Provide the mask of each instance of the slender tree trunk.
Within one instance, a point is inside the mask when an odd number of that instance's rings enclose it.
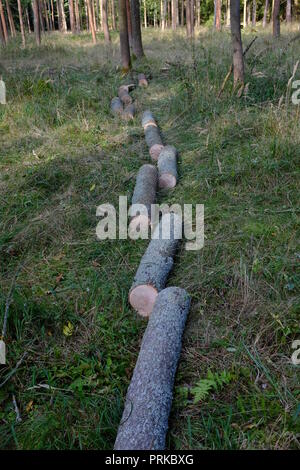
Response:
[[[113,30],[116,30],[116,20],[115,9],[115,5],[114,0],[111,0],[111,4],[112,20],[112,26]]]
[[[201,19],[201,7],[200,0],[197,0],[196,3],[196,23],[197,27],[200,27]]]
[[[184,22],[185,14],[184,16],[185,9],[184,0],[182,0],[181,5],[181,26],[184,26]]]
[[[167,6],[167,0],[162,0],[161,3],[162,10],[161,17],[161,26],[162,30],[165,30],[166,28],[166,24]]]
[[[6,47],[5,46],[6,44],[4,35],[2,25],[2,21],[0,17],[0,37],[2,46]]]
[[[247,0],[244,0],[243,9],[243,25],[244,29],[246,28],[247,24]]]
[[[131,48],[132,44],[132,30],[131,17],[130,0],[126,0],[126,4],[127,20],[127,27],[128,35],[129,45]]]
[[[71,30],[74,35],[76,32],[75,12],[74,7],[74,0],[69,0],[69,8],[70,26]]]
[[[265,0],[264,14],[263,19],[263,23],[262,21],[263,28],[265,28],[267,24],[268,16],[269,4],[269,0]]]
[[[287,24],[291,24],[292,22],[292,0],[287,0],[286,11],[286,20]]]
[[[171,6],[172,12],[172,29],[175,30],[176,30],[177,24],[177,0],[172,0]]]
[[[122,68],[124,72],[128,72],[131,66],[130,50],[129,43],[128,32],[127,17],[127,13],[126,0],[119,0],[119,24],[120,44],[121,56]]]
[[[2,27],[3,35],[5,43],[6,45],[8,41],[8,34],[6,22],[2,0],[0,0],[0,12]]]
[[[95,7],[95,1],[93,0],[91,0],[92,17],[92,20],[94,25],[95,33],[97,30],[97,24],[96,20]]]
[[[28,9],[27,7],[25,11],[26,16],[28,31],[28,32],[30,35],[32,31],[31,28]]]
[[[9,2],[10,1],[6,0],[6,8],[9,24],[12,38],[16,36],[16,31],[13,17],[9,3]]]
[[[25,35],[23,19],[23,15],[22,10],[21,0],[17,0],[18,8],[19,18],[20,28],[22,40],[22,45],[24,48],[26,44]]]
[[[193,34],[192,23],[191,2],[191,0],[186,0],[186,18],[187,36],[188,38],[192,38]]]
[[[143,57],[144,55],[143,47],[142,42],[141,27],[140,16],[140,0],[130,0],[131,11],[132,33],[132,45],[133,51],[136,57],[139,58]]]
[[[54,32],[55,30],[55,24],[54,11],[54,7],[53,0],[51,0],[51,16],[53,27]]]
[[[39,17],[40,24],[40,28],[43,33],[45,32],[44,22],[42,12],[42,6],[40,2],[40,0],[38,0]]]
[[[252,7],[252,26],[255,27],[256,27],[256,13],[257,7],[256,0],[253,0]]]
[[[62,31],[63,33],[67,32],[67,28],[65,12],[64,5],[64,0],[58,0],[60,5],[61,17],[62,27]]]
[[[226,26],[229,27],[230,27],[230,1],[232,0],[227,0],[227,4],[226,19]]]
[[[46,13],[48,18],[49,25],[50,31],[53,31],[53,27],[51,11],[51,5],[49,0],[44,0],[45,2]]]
[[[215,27],[217,31],[220,31],[221,29],[221,10],[222,0],[215,0],[214,4],[215,6]]]
[[[40,46],[41,42],[41,29],[40,24],[39,7],[38,0],[33,0],[33,5],[34,23],[34,29],[36,41],[37,45]]]
[[[87,5],[89,24],[92,36],[92,40],[95,45],[97,41],[96,38],[96,33],[95,26],[93,18],[92,9],[91,0],[87,0]]]
[[[190,6],[191,4],[190,8],[191,20],[191,24],[192,38],[194,35],[194,21],[195,17],[194,12],[195,0],[190,0]]]
[[[275,37],[279,37],[280,35],[280,0],[274,0],[273,7],[272,20],[273,18],[273,36]]]
[[[107,43],[110,43],[111,39],[110,40],[110,35],[108,22],[107,7],[107,0],[101,0],[102,6],[102,12],[103,14],[102,19],[105,42]]]
[[[147,28],[147,13],[146,4],[146,0],[144,0],[143,4],[144,6],[144,27]]]
[[[48,12],[47,7],[46,0],[42,0],[42,7],[43,11],[46,24],[46,28],[49,33],[50,30],[50,25],[48,16]]]
[[[75,12],[75,20],[76,28],[76,32],[79,33],[81,28],[80,25],[80,19],[79,10],[79,6],[78,1],[80,0],[75,0],[74,6]]]
[[[250,3],[248,3],[247,8],[247,27],[251,22],[251,14]]]
[[[234,84],[236,85],[239,83],[244,84],[244,63],[242,42],[241,38],[240,17],[240,0],[231,0],[230,6],[231,28],[232,45],[233,53],[233,64]]]

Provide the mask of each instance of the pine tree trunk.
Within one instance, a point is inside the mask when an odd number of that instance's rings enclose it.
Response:
[[[268,18],[269,2],[269,0],[265,0],[265,6],[264,11],[263,22],[262,24],[264,29],[266,27]]]
[[[3,35],[5,44],[7,44],[8,40],[8,34],[6,22],[2,0],[0,0],[0,12],[2,27]]]
[[[232,50],[233,48],[233,64],[234,84],[236,85],[239,83],[244,85],[244,63],[242,43],[241,37],[240,18],[240,0],[231,0],[230,8],[231,24]]]
[[[48,16],[49,25],[50,31],[53,31],[52,14],[51,11],[51,5],[49,0],[45,1],[46,5],[46,13]]]
[[[51,0],[51,16],[53,27],[54,32],[55,30],[55,24],[54,11],[54,7],[53,0]]]
[[[131,8],[132,36],[132,45],[133,51],[136,57],[139,58],[143,57],[144,55],[143,47],[142,42],[141,27],[140,18],[140,1],[138,0],[131,0],[130,3]]]
[[[172,10],[172,29],[175,30],[177,26],[177,15],[176,6],[177,2],[176,0],[172,0],[171,6]]]
[[[102,12],[103,14],[102,19],[105,42],[107,43],[110,43],[111,39],[110,40],[110,35],[108,22],[107,7],[107,0],[101,0],[102,6]]]
[[[121,56],[122,68],[124,72],[128,72],[131,66],[129,42],[128,34],[127,15],[126,0],[119,0],[119,24],[120,44]]]
[[[280,11],[280,0],[274,0],[273,7],[273,12],[272,16],[273,22],[273,36],[275,37],[279,37],[280,35],[280,15],[279,17]]]
[[[244,0],[243,16],[243,25],[244,29],[246,28],[247,24],[247,0]]]
[[[166,29],[166,23],[167,5],[167,0],[162,0],[161,3],[161,29],[164,30]]]
[[[256,27],[256,13],[257,7],[256,0],[253,0],[252,7],[252,26],[255,27]]]
[[[2,46],[5,46],[6,44],[4,35],[2,25],[2,21],[0,17],[0,37]]]
[[[16,31],[14,23],[14,21],[10,6],[8,0],[6,0],[6,9],[9,22],[10,29],[11,33],[11,36],[14,37],[16,36]]]
[[[91,0],[87,0],[87,5],[89,24],[92,36],[92,40],[95,45],[97,41],[96,38],[96,34],[95,27],[92,10]]]
[[[286,13],[286,20],[287,24],[291,24],[292,22],[292,0],[287,0]]]
[[[50,30],[50,26],[49,22],[48,13],[47,9],[46,0],[42,0],[42,7],[44,15],[44,16],[46,23],[46,28],[49,33]]]
[[[74,9],[75,7],[75,16],[76,28],[76,32],[79,33],[81,28],[80,25],[80,19],[79,10],[79,6],[78,1],[80,0],[75,0]]]
[[[70,27],[73,34],[77,33],[76,32],[75,14],[74,9],[74,0],[69,0],[69,9],[70,23]]]
[[[191,23],[191,34],[193,38],[194,35],[194,0],[190,0],[190,7]]]
[[[143,2],[144,6],[144,27],[147,28],[147,15],[146,4],[146,0],[144,0],[144,4]]]
[[[41,42],[41,29],[40,24],[39,7],[38,0],[33,0],[33,5],[34,23],[34,29],[36,41],[37,45],[40,46]]]
[[[186,0],[186,23],[187,33],[187,37],[190,38],[192,37],[192,32],[191,15],[191,0]]]
[[[31,34],[32,31],[31,28],[28,9],[27,7],[25,11],[26,15],[27,25],[28,29],[28,33]]]
[[[184,0],[182,0],[181,5],[181,24],[182,28],[184,25],[185,13],[184,15],[185,10],[185,7]]]
[[[126,5],[127,19],[127,23],[128,37],[130,48],[132,45],[132,31],[131,16],[130,5],[129,0],[126,0]]]
[[[63,33],[67,32],[67,28],[65,12],[64,5],[64,0],[58,0],[60,5],[61,17],[62,31]]]
[[[22,39],[22,45],[24,48],[26,44],[25,35],[23,19],[22,9],[21,0],[17,0],[18,6],[19,19],[21,35]]]
[[[200,27],[201,19],[201,7],[200,0],[197,0],[196,3],[196,23],[197,27]]]
[[[226,26],[229,27],[230,27],[230,1],[232,0],[227,0],[227,4],[226,19]]]
[[[221,8],[222,0],[215,0],[215,27],[217,31],[220,31],[221,29]]]
[[[112,20],[112,26],[113,30],[116,30],[116,22],[115,9],[115,5],[114,0],[111,0],[111,4]]]

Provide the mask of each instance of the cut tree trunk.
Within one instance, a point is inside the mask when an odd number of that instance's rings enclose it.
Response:
[[[269,2],[269,0],[265,0],[264,14],[263,19],[263,28],[265,28],[267,24],[268,18]]]
[[[149,149],[149,153],[153,161],[157,161],[160,153],[164,146],[162,141],[158,127],[154,118],[151,112],[148,110],[143,113],[142,120],[142,125],[144,129],[146,143]]]
[[[148,316],[151,314],[157,295],[165,286],[169,274],[173,266],[173,259],[179,244],[182,234],[182,222],[181,217],[174,213],[169,213],[163,215],[159,223],[155,229],[151,240],[145,253],[142,258],[129,293],[129,301],[132,307],[142,316]],[[168,234],[164,233],[169,223],[171,229]]]
[[[134,119],[135,114],[136,112],[136,108],[134,103],[132,103],[125,106],[122,115],[123,119],[127,120],[128,121]]]
[[[161,150],[158,160],[159,186],[159,188],[164,189],[175,188],[177,181],[177,151],[175,147],[167,145]]]
[[[138,226],[142,232],[149,227],[151,220],[151,205],[155,203],[158,177],[157,170],[155,166],[148,164],[144,164],[140,169],[137,175],[136,182],[132,199],[132,204],[143,204],[146,208],[147,214],[140,213],[140,214],[133,213],[133,209],[131,207],[128,214],[131,218],[130,222],[129,231],[134,230],[136,233]]]
[[[121,86],[120,86],[118,91],[118,95],[123,104],[128,105],[132,103],[132,98],[129,94],[129,86],[127,85],[123,85]]]
[[[141,87],[146,87],[148,86],[148,82],[146,77],[145,74],[141,73],[142,74],[138,74],[138,85]]]
[[[121,115],[123,112],[123,104],[119,97],[115,97],[111,100],[111,104],[110,106],[111,112],[116,115]]]
[[[124,411],[114,447],[115,450],[164,450],[168,425],[168,419],[171,408],[175,375],[181,350],[183,332],[190,307],[190,299],[186,291],[177,287],[169,287],[159,294],[145,332],[137,361],[127,393]]]
[[[140,58],[144,56],[144,54],[142,42],[141,25],[140,18],[140,1],[138,0],[130,0],[130,4],[132,29],[132,48],[134,53],[137,58]]]
[[[272,16],[273,22],[273,36],[277,38],[278,37],[280,36],[280,0],[274,0],[273,3],[273,12]]]
[[[239,84],[244,84],[244,61],[242,44],[240,22],[240,0],[231,0],[230,8],[231,24],[232,50],[233,48],[233,68],[234,82],[235,86]]]
[[[18,6],[19,20],[20,24],[20,28],[22,40],[22,46],[25,47],[26,43],[25,37],[25,33],[23,20],[23,16],[22,9],[21,0],[17,0]]]
[[[130,49],[129,44],[128,32],[127,19],[127,15],[126,0],[119,0],[119,29],[120,39],[121,59],[123,72],[128,72],[131,67]]]

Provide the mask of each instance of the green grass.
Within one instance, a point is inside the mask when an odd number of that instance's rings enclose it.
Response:
[[[205,248],[199,252],[179,251],[168,285],[182,286],[192,295],[192,306],[185,334],[181,359],[178,371],[168,441],[169,449],[299,449],[299,367],[291,364],[292,341],[299,338],[299,167],[300,139],[299,106],[279,104],[300,53],[300,41],[286,45],[294,33],[285,30],[280,41],[274,42],[268,32],[258,31],[258,39],[247,55],[246,80],[249,85],[248,95],[238,100],[232,93],[232,84],[228,83],[221,99],[217,98],[218,91],[230,65],[230,38],[228,32],[217,34],[203,27],[192,46],[182,33],[144,31],[146,58],[141,64],[134,62],[133,80],[139,70],[151,71],[152,79],[148,89],[134,91],[139,113],[134,123],[126,124],[110,116],[108,103],[124,80],[119,72],[118,39],[114,34],[112,47],[107,48],[101,40],[94,48],[89,36],[48,35],[39,51],[30,40],[26,51],[12,44],[0,55],[0,69],[8,89],[8,105],[0,108],[0,316],[2,320],[9,290],[16,271],[21,267],[13,293],[7,331],[8,365],[0,371],[0,385],[26,351],[26,356],[17,371],[0,390],[1,447],[23,449],[112,449],[127,389],[146,324],[129,307],[126,296],[147,241],[96,241],[96,206],[107,201],[117,205],[119,195],[132,195],[135,175],[141,164],[149,161],[140,123],[140,112],[149,107],[156,115],[166,141],[179,149],[179,185],[168,194],[159,193],[159,202],[205,203]],[[195,400],[193,390],[209,377],[220,377],[224,372],[231,379],[218,386],[209,388],[200,401]],[[16,425],[12,401],[14,393],[23,421]],[[69,321],[74,331],[68,338],[62,332]],[[254,36],[250,30],[243,33],[245,46]]]

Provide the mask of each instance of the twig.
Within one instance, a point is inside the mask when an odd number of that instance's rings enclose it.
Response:
[[[14,408],[16,415],[16,422],[19,423],[22,421],[22,420],[18,406],[16,400],[14,393],[12,396]]]
[[[220,98],[221,95],[224,90],[225,87],[227,82],[229,79],[233,71],[233,63],[232,63],[226,76],[223,82],[219,92],[218,94],[218,98]],[[243,53],[243,57],[245,57],[245,56],[251,47],[258,37],[256,35],[246,48],[244,52]]]
[[[7,376],[5,380],[1,383],[0,384],[0,388],[2,388],[8,381],[16,372],[17,370],[20,366],[28,353],[27,351],[26,351],[21,358],[17,363],[15,367]]]
[[[2,338],[3,340],[6,335],[7,325],[9,309],[10,305],[12,301],[12,296],[15,286],[16,281],[21,269],[23,266],[20,264],[17,269],[15,273],[14,277],[12,281],[10,289],[6,300],[5,309],[3,321],[2,336]]]

